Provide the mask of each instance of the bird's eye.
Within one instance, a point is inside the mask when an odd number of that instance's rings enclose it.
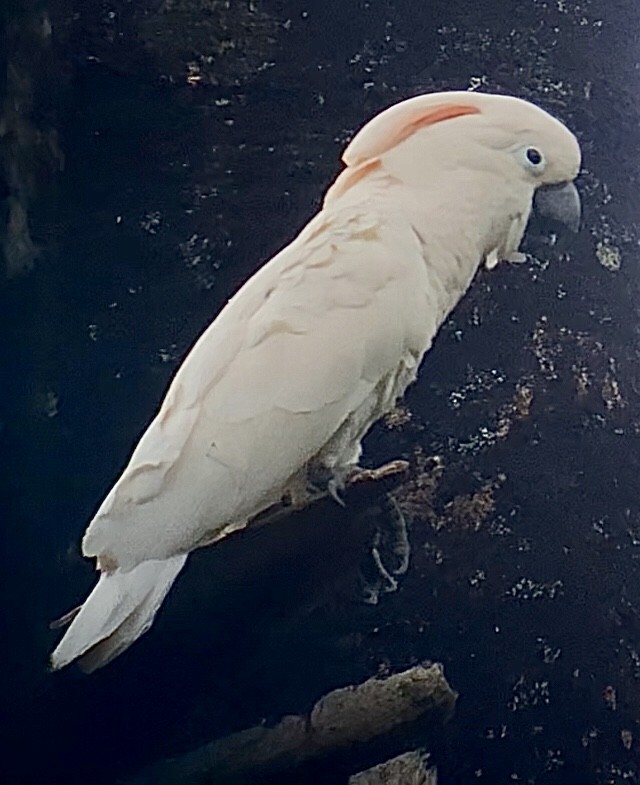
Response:
[[[532,165],[538,167],[543,161],[543,157],[540,151],[534,147],[528,147],[525,153],[527,161]]]

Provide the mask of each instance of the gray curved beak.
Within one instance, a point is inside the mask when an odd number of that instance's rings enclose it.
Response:
[[[581,204],[579,194],[573,182],[567,182],[554,185],[545,185],[537,189],[533,202],[533,210],[540,218],[553,220],[562,223],[573,232],[578,232],[580,226],[581,210]]]

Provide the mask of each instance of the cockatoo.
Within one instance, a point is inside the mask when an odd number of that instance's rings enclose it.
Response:
[[[582,160],[577,139],[562,123],[531,103],[509,96],[463,92],[444,92],[415,96],[380,112],[355,135],[342,156],[345,166],[327,192],[321,210],[290,243],[261,268],[234,295],[194,345],[174,377],[159,410],[133,452],[130,461],[92,519],[81,544],[85,557],[95,557],[100,578],[50,658],[55,670],[81,657],[88,671],[111,661],[149,628],[163,600],[193,549],[215,543],[285,496],[298,498],[310,474],[324,473],[335,489],[360,458],[362,439],[374,422],[391,409],[415,376],[442,323],[467,290],[480,265],[522,260],[518,250],[537,191],[546,211],[577,227],[580,203],[574,184]]]

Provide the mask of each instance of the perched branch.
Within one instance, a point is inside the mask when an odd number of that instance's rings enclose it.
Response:
[[[436,728],[451,715],[457,695],[447,683],[441,665],[436,664],[426,667],[421,665],[383,679],[372,678],[359,685],[337,689],[327,694],[316,703],[309,715],[289,715],[274,727],[257,726],[212,742],[178,758],[150,767],[131,781],[131,785],[150,785],[160,782],[170,782],[175,785],[250,783],[253,779],[284,772],[311,761],[318,761],[345,750],[353,750],[374,740],[378,741],[415,723],[427,720]]]
[[[347,479],[344,493],[345,501],[349,508],[354,507],[360,507],[366,503],[379,498],[395,488],[406,478],[410,465],[406,460],[394,460],[375,469],[364,469],[355,473]],[[318,503],[330,498],[330,493],[325,491],[314,495],[310,495],[301,504],[295,505],[283,503],[271,507],[248,522],[246,528],[254,528],[272,523],[290,515],[307,510]]]

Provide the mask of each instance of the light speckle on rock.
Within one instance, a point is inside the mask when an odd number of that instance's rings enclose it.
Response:
[[[604,268],[612,272],[617,272],[622,267],[622,254],[618,247],[607,240],[597,241],[596,248],[596,255],[599,262]]]

